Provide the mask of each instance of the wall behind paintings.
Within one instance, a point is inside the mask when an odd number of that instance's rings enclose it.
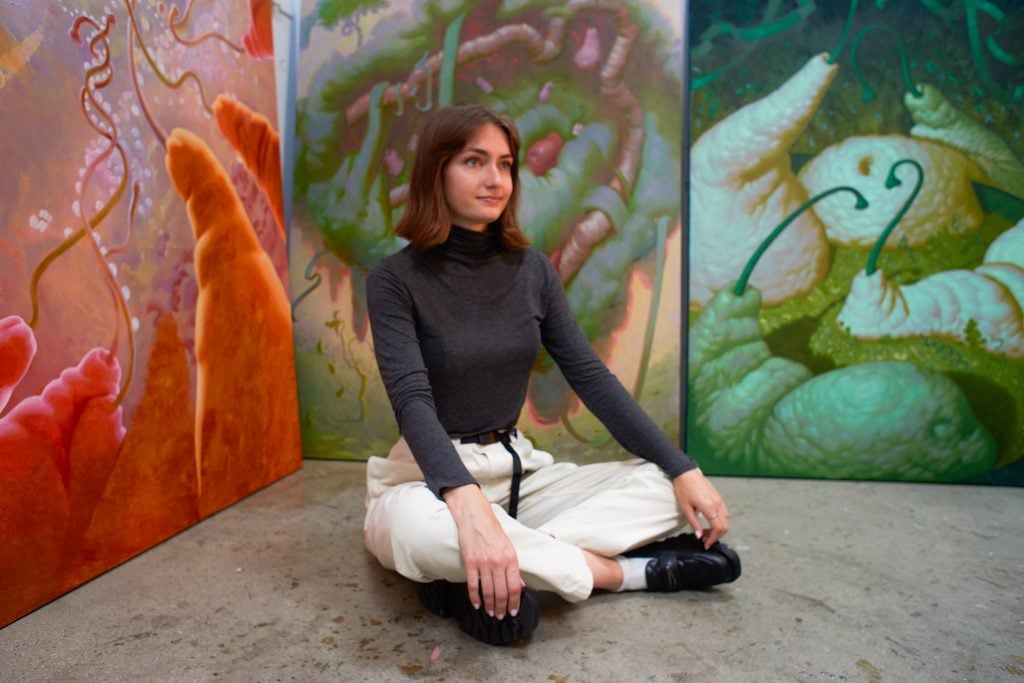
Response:
[[[0,626],[10,621],[301,465],[288,299],[270,34],[270,3],[260,0],[194,4],[178,2],[8,2],[0,6],[0,138],[4,160],[0,173],[0,533]]]
[[[691,14],[690,335],[687,438],[689,448],[709,473],[1024,484],[1024,164],[1024,55],[1016,38],[1024,34],[1024,8],[1019,3],[831,2],[728,2],[693,0]],[[789,222],[773,242],[773,232],[810,199],[819,199]]]
[[[590,339],[644,406],[669,433],[678,436],[680,311],[681,19],[679,2],[513,1],[352,3],[308,0],[302,4],[298,74],[297,155],[290,257],[303,442],[306,457],[359,459],[387,452],[397,435],[394,417],[377,374],[368,332],[364,290],[366,272],[384,256],[404,246],[390,231],[402,211],[419,127],[434,109],[455,101],[476,101],[511,115],[523,135],[521,222],[536,245],[558,265],[572,305]],[[623,455],[593,417],[580,407],[549,359],[539,362],[519,426],[563,457],[584,461]]]

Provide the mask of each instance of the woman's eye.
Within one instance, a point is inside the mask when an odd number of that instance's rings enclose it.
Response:
[[[476,158],[468,158],[465,163],[470,166],[474,166],[474,167],[479,165],[479,160]]]

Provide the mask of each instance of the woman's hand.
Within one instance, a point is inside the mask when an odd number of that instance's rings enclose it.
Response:
[[[520,594],[524,585],[520,576],[515,550],[497,519],[488,500],[478,486],[472,484],[445,490],[442,495],[450,510],[457,525],[461,553],[466,572],[469,599],[474,608],[479,609],[482,601],[484,608],[490,616],[503,619],[506,614],[517,615],[520,605]]]
[[[728,510],[721,496],[704,475],[698,467],[676,477],[673,481],[675,495],[680,509],[693,529],[698,539],[702,540],[706,549],[718,542],[729,530],[729,515]],[[711,528],[705,531],[698,518],[697,513],[703,514]]]

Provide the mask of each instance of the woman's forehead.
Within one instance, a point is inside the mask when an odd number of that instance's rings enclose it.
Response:
[[[471,134],[465,144],[462,151],[475,151],[495,156],[511,156],[511,150],[507,136],[501,128],[493,123],[486,123]]]

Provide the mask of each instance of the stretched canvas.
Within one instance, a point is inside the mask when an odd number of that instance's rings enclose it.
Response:
[[[0,4],[0,132],[4,161],[0,174],[0,626],[8,622],[291,471],[301,464],[286,267],[269,1],[6,1]]]
[[[1024,58],[1018,37],[1024,34],[1024,6],[1008,2],[729,2],[695,0],[690,3],[690,237],[687,444],[708,473],[1005,484],[1024,484],[1024,139]]]
[[[375,367],[365,305],[365,275],[380,259],[404,246],[391,230],[403,210],[419,127],[435,109],[456,102],[479,102],[513,118],[522,136],[520,221],[534,245],[549,257],[561,275],[573,308],[591,342],[656,421],[675,438],[679,433],[681,307],[682,5],[677,1],[531,0],[360,2],[309,0],[302,5],[297,114],[297,155],[290,257],[303,443],[306,457],[361,459],[386,453],[397,436],[395,420]],[[561,457],[585,461],[626,455],[573,395],[551,360],[539,358],[519,427]]]

